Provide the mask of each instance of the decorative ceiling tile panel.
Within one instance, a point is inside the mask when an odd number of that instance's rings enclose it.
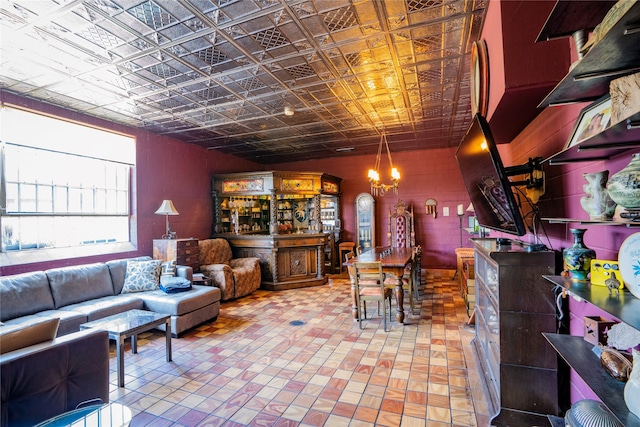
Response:
[[[138,5],[127,10],[130,14],[154,30],[159,30],[178,21],[167,11],[161,7],[155,2],[153,0],[149,0],[138,4]]]
[[[457,145],[470,121],[469,66],[470,44],[478,36],[488,0],[358,0],[286,0],[85,0],[81,2],[16,0],[0,2],[2,30],[0,87],[103,118],[171,136],[195,144],[267,164],[278,162],[377,152],[380,132],[387,132],[393,151]],[[346,145],[357,147],[347,155],[334,150]],[[294,116],[284,116],[284,106],[294,108]]]

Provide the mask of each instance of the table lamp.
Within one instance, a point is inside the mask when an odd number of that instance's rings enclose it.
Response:
[[[161,237],[164,239],[176,239],[176,233],[171,230],[169,224],[168,215],[180,215],[176,209],[171,200],[163,200],[161,205],[159,209],[154,214],[165,215],[166,217],[166,233]]]

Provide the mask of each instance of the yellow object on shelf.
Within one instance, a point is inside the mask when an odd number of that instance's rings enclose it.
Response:
[[[623,282],[621,279],[620,271],[619,270],[618,261],[606,260],[601,260],[595,259],[591,261],[590,280],[593,285],[606,286],[605,281],[612,277],[612,272],[615,273],[616,277],[621,283],[619,288],[622,289],[623,287]]]

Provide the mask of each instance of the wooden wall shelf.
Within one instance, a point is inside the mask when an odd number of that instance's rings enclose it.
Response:
[[[600,41],[593,46],[567,75],[540,104],[539,107],[579,102],[594,101],[609,92],[609,82],[613,79],[640,71],[640,64],[637,60],[640,56],[640,13],[640,2],[636,2],[625,15],[621,17],[603,37]],[[583,6],[586,11],[590,6]]]
[[[624,383],[616,380],[607,374],[601,366],[599,358],[592,351],[593,345],[585,341],[582,337],[566,335],[543,334],[568,365],[578,374],[593,391],[624,425],[628,427],[640,427],[640,418],[630,413],[624,402],[623,393]],[[588,282],[575,282],[564,276],[543,276],[546,280],[568,291],[575,296],[586,301],[634,328],[640,330],[640,300],[634,296],[626,289],[620,291],[619,295],[609,293],[607,286],[595,286]]]

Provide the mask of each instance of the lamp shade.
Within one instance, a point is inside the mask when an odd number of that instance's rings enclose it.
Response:
[[[179,215],[178,211],[176,209],[171,200],[163,200],[161,205],[160,208],[154,213],[156,214],[163,215],[161,214],[168,215]]]

